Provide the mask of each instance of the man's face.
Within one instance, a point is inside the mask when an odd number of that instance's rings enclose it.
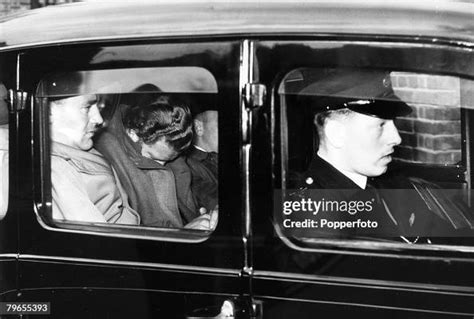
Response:
[[[174,160],[175,158],[179,156],[179,152],[178,152],[166,141],[165,137],[161,137],[152,144],[148,144],[142,143],[142,155],[145,157],[150,158],[159,162],[163,164],[170,161]]]
[[[216,111],[208,111],[207,114],[208,118],[206,122],[203,123],[204,127],[204,136],[203,136],[206,140],[209,149],[206,151],[213,152],[218,152],[218,112]]]
[[[354,113],[344,121],[344,135],[342,149],[342,153],[346,155],[345,160],[346,169],[351,172],[370,177],[378,176],[386,172],[388,164],[393,160],[391,156],[395,146],[401,143],[401,139],[397,129],[394,124],[393,120],[387,120],[358,113]]]
[[[98,105],[98,101],[96,95],[82,95],[63,99],[52,102],[50,106],[51,119],[51,136],[53,141],[59,142],[80,150],[89,151],[93,146],[93,142],[92,138],[95,134],[103,122]]]

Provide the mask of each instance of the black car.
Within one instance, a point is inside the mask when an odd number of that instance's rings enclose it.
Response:
[[[1,161],[0,234],[0,316],[18,314],[58,318],[311,318],[319,317],[406,318],[474,318],[474,213],[473,206],[474,92],[474,3],[449,1],[351,1],[161,2],[153,3],[78,3],[28,11],[3,19],[0,24]],[[201,229],[147,224],[142,217],[140,224],[134,225],[67,217],[73,209],[80,215],[88,209],[78,199],[97,195],[106,188],[97,187],[96,194],[74,193],[62,202],[70,207],[57,216],[58,194],[69,188],[55,185],[51,101],[82,95],[95,96],[103,120],[102,131],[111,130],[113,118],[123,104],[140,107],[148,99],[166,95],[184,101],[193,117],[208,110],[218,114],[218,190],[212,195],[218,206],[218,226]],[[303,219],[316,220],[317,213],[289,220],[302,211],[301,192],[307,191],[298,181],[311,185],[314,181],[305,175],[319,147],[313,119],[322,102],[320,95],[362,101],[373,99],[337,88],[347,82],[326,80],[338,74],[365,74],[371,79],[383,73],[382,85],[412,110],[394,120],[401,143],[382,156],[389,162],[387,174],[402,174],[416,186],[405,194],[401,186],[385,191],[398,196],[412,223],[419,208],[410,198],[413,194],[422,199],[430,213],[445,222],[453,231],[406,234],[329,234],[302,225]],[[116,172],[120,171],[121,161],[114,155],[104,156]],[[285,200],[292,199],[291,211],[285,211]],[[103,131],[93,132],[96,146]],[[103,143],[112,153],[120,148]],[[326,193],[312,190],[311,197]],[[125,165],[124,174],[134,174]]]

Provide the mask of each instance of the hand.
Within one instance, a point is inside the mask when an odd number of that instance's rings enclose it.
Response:
[[[203,207],[198,210],[200,211],[201,215],[190,222],[183,227],[188,229],[209,230],[214,230],[217,225],[218,219],[218,207],[216,204],[216,207],[209,213],[207,213],[207,210]]]

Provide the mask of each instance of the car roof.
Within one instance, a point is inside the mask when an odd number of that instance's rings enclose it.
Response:
[[[109,39],[127,39],[132,38],[210,36],[245,36],[274,34],[289,35],[293,34],[362,35],[373,35],[423,37],[433,40],[442,39],[464,42],[468,45],[474,41],[474,3],[449,1],[349,1],[318,1],[314,0],[286,1],[249,1],[244,0],[236,2],[214,1],[185,1],[121,2],[85,2],[54,6],[26,11],[0,20],[0,47],[8,48],[23,47],[69,42],[76,42]]]

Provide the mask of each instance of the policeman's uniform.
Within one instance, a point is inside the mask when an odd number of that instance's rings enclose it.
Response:
[[[387,175],[374,178],[368,178],[368,186],[364,191],[351,180],[319,156],[315,155],[307,170],[296,177],[296,183],[290,187],[299,190],[300,196],[305,192],[315,195],[314,189],[329,189],[333,190],[329,196],[325,191],[325,196],[333,199],[344,200],[367,198],[367,194],[374,199],[374,208],[377,212],[377,218],[379,225],[378,237],[414,236],[409,241],[419,241],[418,236],[423,236],[426,241],[426,236],[448,236],[454,228],[448,222],[445,217],[431,210],[425,198],[427,184],[398,176],[391,176]],[[301,94],[317,96],[319,101],[315,107],[315,113],[343,109],[348,109],[359,113],[384,119],[393,119],[399,116],[405,116],[411,112],[411,108],[394,94],[388,73],[376,71],[338,71],[319,81],[314,82],[301,90]],[[359,234],[352,231],[351,235]],[[392,189],[392,191],[380,189]]]

